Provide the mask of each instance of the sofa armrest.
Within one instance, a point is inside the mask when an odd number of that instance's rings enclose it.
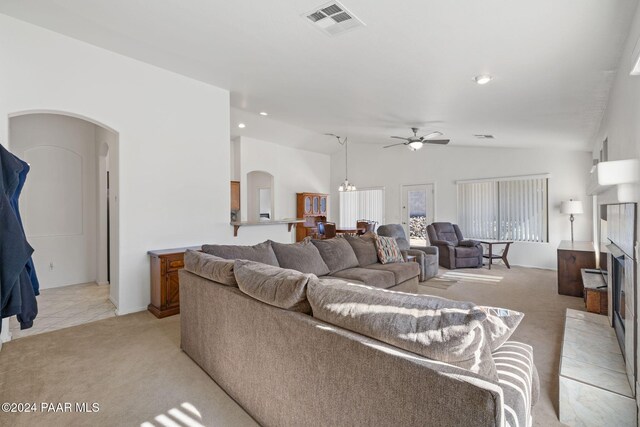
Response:
[[[430,242],[432,243],[431,244],[435,246],[449,246],[453,247],[454,246],[452,242],[450,242],[442,240],[434,240]]]
[[[406,263],[407,259],[407,256],[412,256],[416,257],[416,262],[417,260],[419,264],[422,264],[422,260],[425,254],[422,251],[410,249],[409,250],[405,250],[401,251],[405,260]]]
[[[466,239],[458,242],[459,246],[470,247],[472,247],[477,246],[481,244],[479,241],[470,239]]]
[[[433,255],[438,256],[438,247],[434,246],[411,246],[410,249],[413,250],[422,252],[428,255]]]

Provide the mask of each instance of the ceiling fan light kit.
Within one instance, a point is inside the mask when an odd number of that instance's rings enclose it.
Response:
[[[391,136],[391,138],[404,140],[406,142],[402,142],[382,147],[384,148],[388,148],[401,145],[407,146],[410,151],[416,151],[422,148],[426,144],[431,144],[446,145],[451,141],[448,139],[431,139],[443,135],[440,131],[435,131],[420,137],[417,136],[418,128],[411,128],[414,135],[409,137]]]
[[[479,85],[484,85],[488,83],[493,80],[493,77],[489,75],[479,75],[474,78],[474,81]]]

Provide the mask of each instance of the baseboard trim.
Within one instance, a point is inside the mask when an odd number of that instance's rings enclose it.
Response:
[[[557,268],[549,267],[545,267],[529,265],[517,264],[511,263],[510,262],[511,266],[515,266],[527,268],[538,269],[552,271],[557,271]]]
[[[118,313],[118,307],[119,305],[117,301],[110,295],[109,294],[109,298],[108,298],[116,308],[115,312]]]
[[[147,310],[147,306],[143,306],[143,307],[134,308],[126,311],[122,311],[118,309],[116,310],[116,314],[119,316],[124,315],[141,312]]]
[[[97,284],[102,286],[103,285],[107,285],[111,284],[107,281],[103,282],[97,282]]]

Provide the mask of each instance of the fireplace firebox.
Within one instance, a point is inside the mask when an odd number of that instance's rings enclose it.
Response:
[[[625,348],[625,284],[625,255],[620,248],[613,244],[607,246],[611,254],[612,264],[610,268],[612,292],[612,322],[623,355],[626,359]]]

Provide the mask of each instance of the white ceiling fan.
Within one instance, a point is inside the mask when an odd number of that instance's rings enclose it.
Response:
[[[383,147],[384,148],[395,147],[393,146],[403,145],[407,146],[411,151],[416,151],[422,148],[424,144],[433,144],[446,145],[451,141],[448,139],[432,139],[444,135],[440,132],[436,131],[419,137],[417,136],[418,128],[411,128],[414,134],[413,136],[407,137],[391,136],[391,138],[400,139],[404,140],[405,142],[388,145]]]

